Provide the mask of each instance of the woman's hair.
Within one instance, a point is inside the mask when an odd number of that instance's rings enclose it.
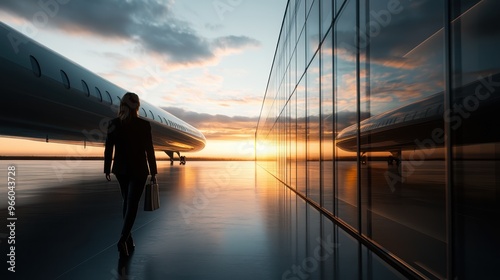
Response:
[[[127,92],[122,98],[120,104],[120,108],[118,114],[118,116],[122,122],[128,122],[131,118],[136,117],[138,117],[138,111],[140,106],[140,102],[139,98],[137,94],[131,92]]]

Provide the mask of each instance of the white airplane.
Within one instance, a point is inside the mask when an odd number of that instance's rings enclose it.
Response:
[[[74,144],[100,146],[105,142],[108,121],[116,117],[121,98],[128,90],[121,88],[20,33],[2,22],[0,22],[0,74],[2,80],[0,96],[2,107],[0,111],[0,135],[11,136]],[[194,127],[164,110],[141,99],[140,116],[151,123],[153,140],[155,150],[165,151],[172,161],[174,153],[178,153],[182,164],[185,157],[180,157],[180,152],[194,152],[204,149],[206,142],[204,135]]]

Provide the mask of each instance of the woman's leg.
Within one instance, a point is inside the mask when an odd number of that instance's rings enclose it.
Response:
[[[130,179],[128,176],[128,175],[117,174],[115,175],[119,183],[122,197],[123,201],[122,212],[122,217],[125,218],[128,202],[128,197],[129,189]]]
[[[142,195],[147,178],[147,174],[146,176],[136,177],[130,178],[128,186],[128,192],[126,196],[126,207],[124,215],[124,222],[122,230],[122,236],[127,240],[130,235],[131,230],[135,221],[138,209],[140,199]]]

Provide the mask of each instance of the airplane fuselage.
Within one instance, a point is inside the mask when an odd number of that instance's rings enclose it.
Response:
[[[451,101],[450,108],[446,110],[444,106],[444,92],[440,92],[418,101],[362,120],[359,125],[355,124],[347,127],[338,133],[336,140],[336,145],[343,150],[355,152],[359,148],[360,152],[405,150],[412,149],[421,149],[426,147],[425,143],[431,141],[434,147],[444,146],[445,123],[449,124],[451,131],[461,135],[458,139],[453,140],[455,145],[464,145],[500,142],[500,129],[484,129],[486,119],[497,123],[498,107],[500,100],[500,94],[496,93],[496,88],[490,88],[494,85],[498,85],[500,80],[500,74],[484,77],[468,84],[454,89],[454,97]],[[357,135],[359,129],[359,146]]]
[[[39,139],[50,141],[91,145],[101,145],[105,141],[108,121],[116,117],[121,97],[128,91],[116,85],[30,39],[4,24],[0,22],[0,74],[2,78],[1,104],[3,108],[0,112],[0,135]],[[205,148],[206,139],[197,129],[164,110],[141,99],[140,117],[151,122],[154,146],[157,151],[193,152]]]

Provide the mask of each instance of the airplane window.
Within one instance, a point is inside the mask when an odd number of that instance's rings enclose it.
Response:
[[[417,112],[414,118],[415,119],[417,119],[424,118],[426,113],[426,110],[422,110],[422,111]]]
[[[121,98],[118,96],[116,96],[118,100],[118,104],[119,106],[121,102]]]
[[[140,108],[142,109],[141,112],[143,113],[139,114],[144,117],[147,117],[147,114],[144,108]]]
[[[41,77],[41,70],[40,66],[38,62],[35,58],[34,56],[30,55],[30,58],[32,69],[33,72],[36,77]]]
[[[69,89],[70,87],[70,82],[68,77],[66,73],[62,70],[60,70],[61,77],[63,84],[66,89]]]
[[[108,103],[112,105],[113,104],[111,96],[109,92],[107,91],[105,91],[106,93],[105,97],[107,102]]]
[[[83,91],[86,95],[88,98],[90,95],[89,89],[87,84],[84,80],[80,80],[82,81],[82,85]]]
[[[425,117],[428,117],[429,116],[429,112],[431,112],[432,108],[427,108],[425,113]]]
[[[158,115],[158,117],[161,123],[163,123],[163,121],[160,115]]]
[[[417,112],[412,112],[411,115],[411,119],[409,120],[415,120],[416,118]]]
[[[165,124],[168,124],[167,120],[164,118],[163,119]]]
[[[154,121],[155,119],[154,115],[151,110],[149,110],[149,111],[151,115],[151,117]]]
[[[99,99],[100,102],[102,102],[102,95],[100,91],[96,86],[95,89],[95,96],[98,100]]]

